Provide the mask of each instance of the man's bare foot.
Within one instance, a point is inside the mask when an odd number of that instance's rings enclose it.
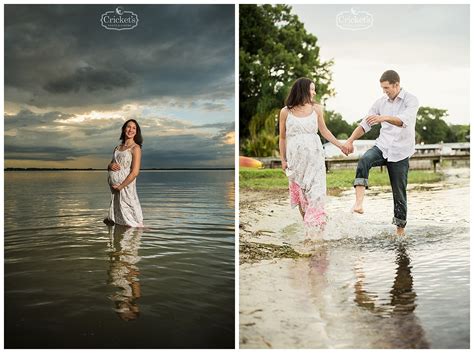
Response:
[[[396,233],[396,235],[401,236],[405,235],[405,231],[404,228],[400,227],[397,226]]]
[[[359,205],[355,204],[352,209],[352,212],[357,212],[355,213],[363,214],[364,212],[362,205]]]

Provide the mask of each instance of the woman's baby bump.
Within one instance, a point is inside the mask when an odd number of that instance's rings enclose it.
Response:
[[[109,170],[108,173],[108,182],[110,186],[122,183],[128,174],[122,169],[121,169],[117,171]]]

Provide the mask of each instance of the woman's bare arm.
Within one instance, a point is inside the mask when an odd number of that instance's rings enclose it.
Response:
[[[319,105],[314,105],[315,109],[318,116],[318,127],[321,134],[324,138],[336,146],[336,147],[340,148],[342,147],[342,143],[340,143],[327,127],[325,123],[324,117],[323,110]]]
[[[286,107],[281,109],[280,113],[279,122],[279,147],[280,157],[282,165],[282,169],[284,170],[287,168],[286,151],[286,121],[288,114],[288,110]]]

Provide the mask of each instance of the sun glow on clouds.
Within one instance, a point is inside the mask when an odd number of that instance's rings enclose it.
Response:
[[[231,145],[235,144],[235,131],[231,131],[227,133],[226,132],[223,143]]]
[[[76,114],[75,116],[64,119],[57,119],[56,122],[61,123],[81,123],[89,121],[97,120],[116,119],[123,119],[127,115],[128,111],[122,109],[117,111],[99,111],[93,110],[87,113],[81,114]]]

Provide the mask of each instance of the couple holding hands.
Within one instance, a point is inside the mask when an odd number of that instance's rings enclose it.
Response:
[[[280,110],[279,138],[279,147],[282,167],[288,177],[291,207],[298,206],[307,230],[322,230],[327,221],[327,214],[324,207],[326,188],[325,156],[321,141],[317,133],[319,129],[322,136],[340,149],[346,156],[354,151],[353,142],[361,137],[376,124],[381,124],[380,133],[373,146],[359,159],[353,184],[356,198],[352,212],[363,213],[363,200],[365,191],[368,187],[369,172],[372,167],[386,165],[392,189],[394,208],[393,223],[396,227],[396,235],[404,235],[407,217],[407,197],[406,192],[410,156],[415,152],[415,130],[416,118],[419,105],[417,98],[400,87],[400,77],[395,71],[389,70],[384,72],[380,78],[380,85],[384,93],[372,106],[366,116],[344,144],[338,141],[325,125],[322,107],[312,101],[315,94],[315,85],[309,78],[299,78],[293,85],[287,98],[285,107]]]

